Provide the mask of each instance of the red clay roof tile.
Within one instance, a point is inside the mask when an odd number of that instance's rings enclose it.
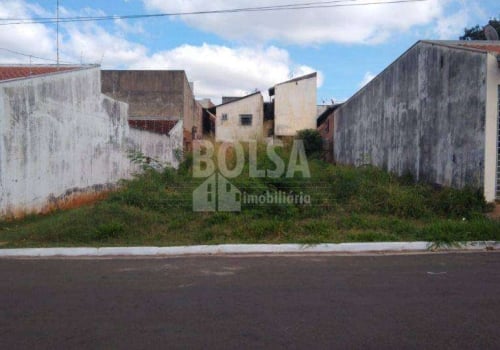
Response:
[[[465,43],[460,45],[463,46],[468,47],[484,51],[486,51],[500,54],[500,45],[496,45],[490,44],[492,45],[480,44],[475,44]]]
[[[4,66],[0,66],[0,81],[21,78],[46,74],[77,69],[79,67],[71,66],[72,67],[64,66]]]

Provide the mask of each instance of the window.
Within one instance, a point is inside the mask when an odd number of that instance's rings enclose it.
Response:
[[[227,113],[223,113],[221,117],[222,122],[223,121],[227,121],[228,120],[228,116]]]
[[[250,114],[241,114],[240,117],[240,125],[245,126],[251,126],[252,124],[252,115]]]

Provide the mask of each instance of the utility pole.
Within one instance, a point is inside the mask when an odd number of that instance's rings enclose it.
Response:
[[[57,58],[56,63],[57,61],[57,66],[59,66],[59,0],[57,0],[56,7],[57,7],[56,10],[56,44]]]

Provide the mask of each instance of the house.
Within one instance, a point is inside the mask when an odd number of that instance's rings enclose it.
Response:
[[[273,100],[274,106],[274,135],[279,137],[284,136],[294,136],[299,131],[305,129],[316,129],[317,107],[317,73],[313,73],[304,76],[298,77],[276,85],[269,89],[269,94]]]
[[[243,97],[227,99],[221,104],[213,108],[214,114],[216,118],[215,133],[215,138],[217,142],[222,142],[241,141],[246,142],[252,140],[258,141],[263,139],[264,105],[263,96],[259,91]]]
[[[262,94],[258,91],[243,97],[224,96],[220,105],[207,109],[204,118],[204,132],[208,133],[214,124],[216,141],[238,141],[261,140],[270,137],[287,137],[294,136],[297,131],[305,129],[315,129],[318,108],[316,104],[317,74],[313,73],[308,75],[292,79],[274,86],[269,91],[272,101],[264,102]]]
[[[129,178],[140,169],[130,161],[129,152],[136,151],[174,167],[178,166],[177,153],[182,147],[182,121],[176,122],[174,126],[164,126],[170,128],[169,135],[131,128],[127,121],[128,105],[101,94],[101,71],[98,65],[79,65],[75,66],[55,65],[10,65],[0,67],[0,217],[17,217],[29,213],[45,212],[54,209],[76,206],[100,197],[102,193],[113,188],[120,179]]]
[[[370,164],[400,175],[411,174],[417,180],[458,188],[469,186],[482,190],[487,201],[500,200],[500,132],[499,115],[500,93],[500,41],[419,41],[334,112],[334,153],[336,162],[355,165]]]
[[[201,138],[203,130],[202,120],[203,110],[201,104],[196,101],[193,92],[193,85],[189,83],[185,72],[181,70],[102,70],[102,93],[120,101],[128,103],[129,107],[128,119],[131,126],[136,128],[139,124],[144,128],[155,132],[161,129],[168,133],[168,127],[173,127],[178,120],[182,120],[184,127],[184,139],[185,147],[189,148],[193,139]]]

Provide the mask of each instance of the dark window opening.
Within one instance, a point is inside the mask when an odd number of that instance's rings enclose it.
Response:
[[[245,126],[251,126],[252,124],[252,115],[250,114],[244,114],[240,115],[240,125]]]

